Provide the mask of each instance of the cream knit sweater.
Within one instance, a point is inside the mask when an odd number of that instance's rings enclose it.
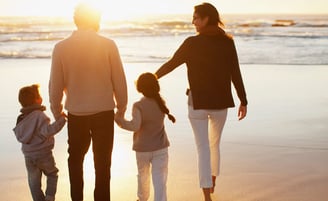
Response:
[[[125,75],[118,49],[114,41],[99,35],[96,31],[90,30],[77,30],[68,38],[56,44],[53,51],[51,71],[49,85],[49,99],[52,112],[55,118],[59,118],[63,109],[62,102],[65,93],[65,109],[70,113],[76,115],[89,115],[104,111],[113,110],[116,106],[119,113],[125,111],[127,103],[127,88]]]

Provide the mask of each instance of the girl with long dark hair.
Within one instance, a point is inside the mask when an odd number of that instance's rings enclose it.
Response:
[[[157,79],[155,75],[151,73],[144,73],[139,76],[136,84],[137,90],[144,95],[140,100],[134,103],[132,109],[132,120],[129,121],[121,118],[116,118],[115,120],[118,125],[123,128],[134,132],[133,137],[133,148],[136,152],[136,156],[138,171],[138,191],[137,195],[139,201],[147,201],[150,194],[150,167],[151,171],[154,190],[154,201],[167,201],[167,196],[166,187],[168,171],[168,151],[169,141],[164,126],[164,119],[166,114],[174,124],[175,118],[169,112],[164,100],[160,97],[160,87]]]

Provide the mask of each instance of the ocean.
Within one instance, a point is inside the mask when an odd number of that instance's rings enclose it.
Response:
[[[226,31],[234,36],[239,58],[241,64],[263,64],[286,65],[328,65],[328,15],[230,15],[222,15]],[[195,30],[189,15],[173,15],[171,16],[160,16],[144,19],[140,19],[125,21],[110,21],[102,20],[100,33],[115,40],[117,44],[124,63],[161,63],[167,61],[187,36],[195,35]],[[75,26],[71,19],[42,17],[0,17],[0,59],[47,59],[51,58],[52,49],[55,43],[70,35]]]

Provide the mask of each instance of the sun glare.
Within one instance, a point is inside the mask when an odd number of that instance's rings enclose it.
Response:
[[[71,7],[70,14],[65,16],[71,16],[74,11],[75,6],[80,2],[88,4],[95,8],[101,12],[101,18],[105,20],[114,21],[129,20],[137,18],[142,18],[159,15],[166,14],[188,13],[192,8],[192,6],[183,6],[181,10],[179,6],[172,6],[172,4],[164,1],[159,1],[137,0],[139,1],[133,0],[119,0],[115,1],[101,0],[83,0],[85,1],[77,0],[70,1],[70,5],[75,5],[73,6],[65,6],[66,8]]]
[[[76,1],[75,4],[77,4],[80,2],[87,3],[101,12],[102,19],[115,21],[120,20],[125,20],[132,19],[136,17],[140,17],[146,13],[150,13],[149,8],[146,4],[148,2],[146,2],[131,0],[120,1],[120,0],[113,2],[114,1],[102,0],[87,0],[83,1]]]
[[[84,3],[88,4],[97,9],[101,12],[102,19],[109,20],[121,20],[132,19],[139,16],[150,13],[151,14],[156,13],[156,11],[152,12],[152,9],[149,9],[149,2],[145,1],[125,0],[110,1],[106,0],[69,0],[47,1],[32,0],[28,1],[24,1],[19,4],[15,6],[7,5],[15,8],[9,15],[20,16],[43,16],[72,18],[76,5],[80,3]],[[157,9],[161,6],[152,6],[153,9]],[[33,5],[38,5],[35,7],[31,6]],[[1,13],[4,15],[8,15],[8,14]],[[1,6],[1,0],[0,1]]]
[[[118,0],[114,1],[104,0],[59,0],[55,1],[35,0],[0,0],[0,16],[39,16],[62,17],[72,17],[75,6],[80,2],[88,2],[101,10],[103,18],[110,20],[119,20],[132,19],[136,17],[146,17],[150,15],[167,14],[192,14],[193,6],[202,2],[197,0],[179,0],[178,3],[174,0],[168,0],[164,1],[160,0]],[[224,1],[220,2],[216,0],[212,1],[208,1],[216,5],[221,13],[282,13],[327,14],[327,0],[315,0],[309,5],[307,0],[270,0],[260,1],[252,0],[246,1],[242,0]]]

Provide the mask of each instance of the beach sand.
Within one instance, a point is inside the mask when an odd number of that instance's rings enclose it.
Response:
[[[297,65],[293,66],[277,65],[241,65],[249,102],[248,115],[244,121],[238,121],[236,108],[230,109],[221,144],[221,171],[213,197],[213,201],[326,201],[328,197],[328,96],[326,87],[328,86],[328,66]],[[47,89],[50,67],[50,60],[22,60],[0,60],[0,74],[1,102],[0,125],[1,132],[0,143],[1,164],[0,169],[0,201],[27,201],[32,200],[29,192],[23,155],[12,131],[20,108],[17,98],[17,94],[20,87],[35,83],[40,83],[45,106],[47,106],[47,114],[53,119],[49,109]],[[193,136],[187,116],[186,97],[184,93],[187,86],[185,67],[181,67],[169,75],[161,79],[162,94],[168,106],[177,119],[176,124],[166,121],[166,128],[171,144],[169,152],[168,201],[202,201],[202,194],[198,182],[197,157]],[[131,148],[132,142],[132,133],[116,127],[112,165],[111,196],[113,201],[131,201],[136,199],[136,192],[137,182],[135,156]],[[54,152],[59,172],[57,200],[62,201],[70,200],[67,164],[67,132],[66,127],[56,137],[56,146]],[[130,118],[131,104],[141,96],[135,90],[134,81],[140,73],[147,71],[154,72],[160,64],[127,63],[125,67],[129,88],[129,109],[126,116]],[[93,169],[92,156],[89,152],[85,160],[85,200],[93,200]],[[237,106],[239,101],[235,98]]]

